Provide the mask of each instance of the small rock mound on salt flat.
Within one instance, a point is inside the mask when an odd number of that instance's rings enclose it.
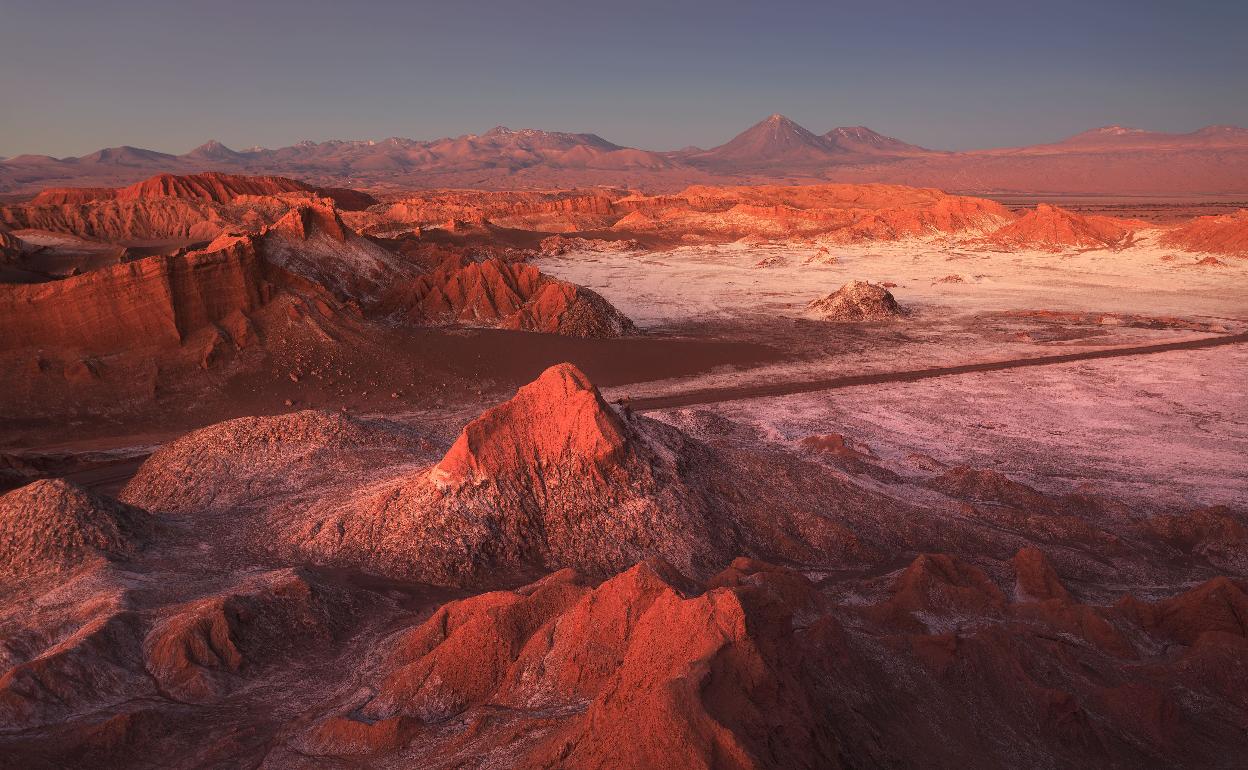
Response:
[[[154,531],[154,522],[146,511],[86,491],[69,481],[57,479],[36,481],[0,497],[0,576],[20,577],[45,572],[68,571],[92,558],[125,559],[136,556]]]
[[[814,300],[807,305],[807,314],[825,320],[843,322],[886,320],[903,315],[903,311],[891,293],[882,286],[863,281],[855,280],[844,285],[836,291],[824,297]]]

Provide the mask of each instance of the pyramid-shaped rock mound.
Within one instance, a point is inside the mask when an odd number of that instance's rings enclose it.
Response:
[[[864,281],[854,280],[844,285],[835,292],[811,302],[807,305],[807,314],[818,319],[840,322],[851,322],[888,320],[903,315],[903,311],[891,293],[884,287]]]
[[[1019,549],[1013,560],[1016,576],[1016,584],[1015,595],[1017,599],[1040,601],[1055,599],[1071,600],[1070,594],[1042,550],[1032,547]]]
[[[122,499],[150,510],[202,517],[228,516],[249,547],[298,562],[347,567],[393,578],[456,587],[495,587],[567,567],[595,576],[610,575],[643,559],[659,557],[690,578],[706,578],[739,554],[791,564],[867,552],[872,535],[850,536],[845,521],[875,522],[882,498],[822,468],[803,462],[779,468],[773,456],[731,453],[691,438],[671,425],[610,406],[581,370],[568,363],[552,367],[505,402],[470,421],[438,461],[431,445],[410,429],[390,423],[311,411],[280,416],[239,418],[193,432],[154,452],[123,491]],[[814,472],[820,480],[806,489],[795,483]]]
[[[621,417],[612,410],[586,376],[574,365],[564,363],[549,368],[535,381],[521,388],[511,400],[486,412],[465,427],[450,450],[435,469],[435,478],[449,485],[528,475],[534,469],[552,469],[606,473],[623,460],[630,448],[628,431]]]
[[[0,577],[24,577],[40,573],[68,571],[92,559],[99,558],[124,560],[135,556],[152,535],[155,526],[149,514],[142,510],[86,491],[71,482],[57,479],[36,481],[0,497]]]
[[[511,399],[468,424],[438,464],[314,507],[283,527],[282,537],[299,552],[332,562],[348,562],[375,571],[443,585],[471,585],[536,574],[572,566],[592,574],[609,574],[642,559],[658,555],[686,574],[706,575],[735,554],[733,527],[714,527],[704,491],[686,476],[686,464],[696,460],[701,447],[671,427],[640,416],[625,416],[609,406],[583,373],[568,363],[550,368]]]
[[[1080,215],[1053,205],[1041,203],[1021,218],[1002,227],[989,235],[987,239],[996,244],[1008,247],[1027,247],[1053,251],[1059,251],[1070,248],[1110,248],[1123,244],[1131,234],[1130,228],[1124,223],[1109,217]]]

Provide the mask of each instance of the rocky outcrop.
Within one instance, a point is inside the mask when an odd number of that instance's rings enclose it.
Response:
[[[583,287],[549,277],[533,266],[494,258],[478,261],[465,257],[451,257],[436,269],[407,283],[397,285],[380,304],[379,312],[419,324],[460,324],[542,332],[578,337],[617,337],[635,332],[634,324],[597,293]]]
[[[346,591],[317,582],[305,569],[285,569],[251,577],[226,592],[173,607],[160,622],[151,629],[143,643],[145,666],[164,692],[186,702],[216,701],[236,687],[245,676],[254,676],[266,666],[278,662],[309,646],[332,643],[351,624],[353,607]]]
[[[446,605],[425,623],[402,634],[383,655],[381,677],[373,683],[374,692],[351,712],[332,717],[308,731],[299,744],[310,753],[330,756],[371,751],[401,752],[413,760],[424,752],[448,750],[436,727],[452,719],[474,719],[493,703],[516,715],[503,730],[518,729],[536,709],[551,715],[538,739],[510,746],[505,757],[509,766],[620,767],[731,767],[841,766],[841,747],[832,727],[818,718],[819,709],[802,681],[803,654],[793,655],[795,634],[789,620],[813,596],[810,586],[797,575],[741,559],[704,594],[687,596],[662,562],[644,562],[595,587],[581,576],[566,570],[515,591],[493,593]],[[396,741],[392,729],[374,737],[363,724],[405,724],[405,734]]]
[[[161,198],[173,198],[228,204],[246,196],[274,196],[290,193],[315,194],[332,199],[337,206],[345,210],[359,210],[378,203],[375,199],[361,192],[339,188],[319,188],[290,178],[275,176],[249,176],[211,172],[184,175],[160,174],[126,187],[114,188],[48,188],[33,197],[29,204],[37,206],[49,205],[56,206],[112,200],[131,200]]]
[[[1108,217],[1093,215],[1083,216],[1049,204],[1040,203],[1034,209],[1017,220],[998,229],[988,235],[986,240],[995,245],[1008,248],[1032,248],[1050,251],[1061,251],[1067,249],[1095,249],[1119,247],[1127,243],[1133,231],[1126,222]]]
[[[543,239],[539,245],[539,253],[543,256],[560,256],[568,253],[575,252],[618,253],[638,250],[640,246],[636,240],[631,239],[611,240],[593,239],[578,237],[569,237],[555,235]]]
[[[13,229],[31,229],[70,234],[89,239],[118,243],[138,241],[172,240],[186,242],[211,239],[227,228],[250,222],[262,221],[272,208],[283,210],[287,207],[272,201],[262,201],[253,206],[233,208],[199,200],[172,198],[118,200],[110,198],[76,203],[0,206],[0,222]]]
[[[1046,766],[1208,767],[1239,756],[1248,704],[1248,564],[1232,558],[1244,539],[1242,513],[1225,507],[1150,516],[1085,493],[1054,496],[995,471],[930,464],[889,471],[889,456],[838,433],[784,441],[721,417],[693,412],[664,412],[668,424],[607,403],[580,370],[561,364],[465,425],[449,446],[394,423],[312,411],[235,420],[195,431],[154,452],[121,496],[170,522],[123,555],[126,570],[54,571],[55,581],[10,580],[0,612],[0,719],[0,756],[27,766],[237,765],[264,767],[428,766],[451,761],[517,767],[801,767],[1010,766],[1025,745],[1028,761]],[[19,532],[37,530],[41,518],[27,515]]]
[[[262,230],[256,238],[257,247],[267,262],[325,289],[344,300],[352,299],[363,305],[374,303],[395,283],[412,278],[418,271],[410,264],[400,259],[366,237],[357,235],[344,224],[335,207],[327,202],[311,202],[295,206],[274,224]]]
[[[568,566],[605,575],[651,555],[659,555],[687,574],[705,574],[734,551],[731,534],[710,525],[708,508],[683,477],[678,459],[689,440],[661,424],[636,416],[629,420],[610,407],[579,370],[566,364],[550,368],[508,401],[470,422],[440,462],[427,470],[400,477],[346,503],[314,508],[298,530],[285,533],[292,545],[318,559],[370,565],[370,569],[443,585],[478,584],[508,576]]]
[[[0,350],[47,348],[91,354],[180,345],[191,333],[212,323],[235,329],[242,316],[266,303],[274,290],[267,278],[264,261],[249,242],[240,242],[220,250],[142,259],[47,283],[23,285],[0,285],[0,324],[6,331],[0,339]]]
[[[844,285],[833,293],[812,301],[806,306],[807,315],[824,320],[840,322],[852,322],[888,320],[902,316],[903,312],[893,296],[888,290],[881,286],[867,282],[855,280]]]
[[[339,201],[350,210],[360,210],[377,202],[368,195],[351,190],[326,190],[281,177],[253,177],[211,173],[184,176],[160,175],[125,188],[95,190],[66,188],[47,190],[26,204],[0,206],[0,224],[13,229],[33,229],[72,234],[84,238],[117,243],[168,241],[186,243],[210,240],[229,230],[256,230],[276,222],[292,208],[321,201],[324,206],[337,205]]]
[[[0,577],[24,579],[45,572],[67,572],[95,559],[122,560],[134,557],[151,537],[155,528],[152,518],[143,510],[92,494],[69,482],[61,480],[40,480],[0,496]]]
[[[1232,214],[1198,217],[1163,234],[1160,240],[1162,244],[1194,252],[1223,254],[1244,257],[1248,256],[1248,209],[1241,209]]]
[[[905,239],[964,233],[975,234],[1012,220],[1010,213],[998,203],[984,199],[949,195],[937,190],[889,185],[829,185],[726,187],[694,186],[672,196],[632,196],[615,201],[617,209],[632,212],[615,223],[614,229],[640,233],[687,232],[712,234],[723,239],[755,235],[773,237],[817,236],[830,243]]]
[[[744,553],[789,562],[834,552],[852,560],[874,550],[873,521],[885,501],[815,466],[788,467],[776,478],[773,458],[723,455],[666,424],[610,407],[580,370],[567,364],[553,367],[506,402],[470,422],[439,462],[432,464],[377,425],[365,426],[377,448],[346,451],[323,443],[320,429],[305,437],[301,421],[288,425],[276,417],[232,422],[195,432],[153,454],[123,491],[122,499],[154,510],[186,513],[223,506],[257,511],[254,540],[287,557],[446,586],[491,585],[565,566],[604,576],[650,556],[661,557],[687,576],[707,576],[735,554]],[[725,491],[738,478],[747,478],[748,493]],[[793,480],[813,473],[817,480],[803,489]],[[371,462],[336,459],[356,455]]]
[[[11,264],[18,261],[21,257],[22,251],[22,241],[3,229],[0,229],[0,265]]]

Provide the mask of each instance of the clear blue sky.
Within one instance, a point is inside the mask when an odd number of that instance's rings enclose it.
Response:
[[[1248,1],[1153,2],[1149,0],[901,3],[884,0],[849,2],[580,2],[545,0],[435,2],[283,0],[246,2],[0,0],[0,156],[30,152],[69,156],[123,143],[180,153],[212,137],[234,147],[287,145],[301,139],[410,137],[428,138],[484,131],[496,125],[596,132],[615,142],[657,150],[719,143],[772,112],[782,112],[818,133],[837,125],[864,124],[916,144],[952,149],[1036,143],[1108,123],[1184,132],[1211,123],[1248,124]]]

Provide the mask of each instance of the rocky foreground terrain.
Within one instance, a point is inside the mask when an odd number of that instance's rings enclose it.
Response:
[[[1248,538],[1242,513],[1223,507],[1144,513],[1092,492],[1049,496],[994,470],[889,465],[842,435],[814,435],[796,447],[736,438],[726,423],[709,439],[607,403],[579,369],[562,364],[467,424],[448,447],[409,425],[313,411],[231,421],[196,431],[156,451],[114,501],[62,481],[39,481],[0,497],[0,582],[4,594],[0,753],[9,767],[746,767],[1001,766],[1234,767],[1242,761],[1248,706]]]
[[[1167,223],[1039,205],[1019,211],[987,199],[888,184],[690,186],[657,195],[630,189],[360,192],[285,179],[214,173],[156,177],[125,187],[51,189],[0,211],[0,767],[500,768],[1241,767],[1248,752],[1248,510],[1237,370],[1248,320],[1242,303],[1248,224],[1243,211]],[[928,151],[849,130],[810,139],[775,120],[744,139],[679,161],[706,167],[789,147],[780,158],[872,151],[925,158]],[[652,163],[621,148],[597,147],[615,163]],[[568,154],[588,139],[562,136]]]

